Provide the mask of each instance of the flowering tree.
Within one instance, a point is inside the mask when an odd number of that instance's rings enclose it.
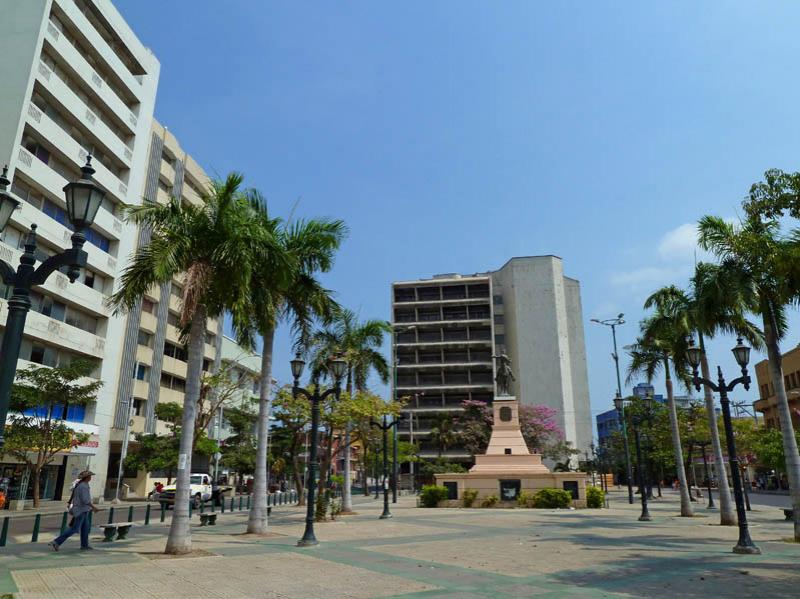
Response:
[[[519,405],[520,429],[530,451],[557,460],[563,457],[565,444],[563,432],[555,421],[556,410],[544,405]],[[464,400],[461,405],[464,410],[458,419],[459,439],[470,452],[474,455],[483,453],[488,445],[493,421],[492,409],[486,402],[475,400]]]

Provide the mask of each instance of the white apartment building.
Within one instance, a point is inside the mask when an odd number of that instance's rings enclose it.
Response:
[[[36,223],[41,257],[69,248],[71,231],[65,213],[64,184],[77,178],[89,152],[94,157],[95,181],[106,190],[106,198],[87,237],[88,266],[73,285],[62,274],[56,272],[32,295],[33,308],[28,316],[19,367],[30,363],[57,365],[78,356],[96,361],[95,375],[104,382],[96,404],[85,413],[73,415],[76,427],[93,435],[84,448],[64,454],[43,474],[44,499],[58,498],[77,472],[88,465],[98,474],[92,484],[94,493],[99,496],[104,488],[123,348],[126,316],[114,316],[104,302],[114,289],[123,264],[135,246],[136,230],[120,220],[120,204],[141,202],[160,64],[152,52],[143,46],[109,0],[0,0],[3,28],[0,45],[0,165],[9,164],[13,192],[23,203],[0,238],[0,257],[17,267],[21,244],[31,224]],[[2,474],[19,479],[19,466],[4,462]],[[4,324],[7,312],[5,302],[0,302],[0,327]]]
[[[183,404],[187,372],[187,352],[181,340],[179,328],[183,277],[176,277],[170,282],[151,289],[128,315],[125,330],[119,341],[122,350],[119,368],[119,381],[114,402],[114,419],[110,433],[110,454],[104,494],[108,497],[115,493],[127,419],[129,447],[136,447],[136,433],[167,434],[168,425],[156,417],[156,404],[164,402]],[[201,195],[210,183],[210,178],[166,127],[153,120],[150,135],[150,141],[141,196],[165,205],[173,196],[188,204],[199,204]],[[251,378],[259,373],[260,357],[245,350],[223,335],[223,319],[208,318],[206,327],[203,372],[217,372],[223,362],[236,363],[229,368],[237,378],[247,373]],[[124,471],[123,482],[128,492],[140,497],[145,496],[157,481],[166,482],[168,473]],[[136,233],[136,246],[144,245],[150,240],[150,230],[141,227]],[[223,417],[221,434],[211,424],[208,433],[213,439],[226,437]],[[210,465],[198,459],[193,462],[194,471],[206,471]],[[254,389],[251,381],[245,392]]]
[[[431,440],[431,429],[440,425],[443,418],[451,420],[457,417],[465,400],[493,401],[495,393],[495,364],[492,356],[505,353],[510,357],[515,378],[510,391],[524,405],[545,405],[553,408],[566,440],[582,451],[588,449],[592,436],[588,385],[579,282],[563,275],[562,259],[554,256],[514,257],[497,271],[468,275],[446,274],[427,279],[397,282],[392,284],[392,312],[394,357],[397,365],[396,395],[411,398],[404,412],[411,416],[399,430],[401,437],[419,444],[421,457],[431,459],[441,456],[453,461],[470,461],[472,456],[458,443],[444,449]]]

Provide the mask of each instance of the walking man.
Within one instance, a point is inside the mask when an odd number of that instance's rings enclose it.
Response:
[[[77,532],[80,532],[81,550],[90,550],[94,549],[89,544],[90,525],[89,520],[89,512],[99,512],[98,508],[91,502],[91,496],[89,484],[94,473],[87,470],[80,473],[79,478],[79,483],[74,487],[70,500],[71,505],[69,511],[73,518],[70,527],[61,535],[49,544],[53,551],[58,551],[65,540]]]

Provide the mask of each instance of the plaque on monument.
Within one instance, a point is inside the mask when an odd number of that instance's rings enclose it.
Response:
[[[578,490],[579,486],[577,481],[563,481],[563,490],[568,491],[571,495],[573,500],[577,500],[579,497],[579,492]]]
[[[443,485],[447,490],[448,494],[447,500],[453,500],[458,499],[458,490],[456,482],[444,482]]]
[[[515,501],[520,493],[521,485],[521,480],[517,479],[511,480],[499,480],[500,488],[500,498],[504,501]]]

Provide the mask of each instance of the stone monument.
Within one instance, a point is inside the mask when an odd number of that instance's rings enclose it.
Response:
[[[498,360],[496,379],[498,393],[493,402],[493,425],[489,443],[484,455],[475,455],[475,465],[466,473],[435,474],[436,484],[446,486],[449,491],[448,499],[456,506],[466,489],[478,490],[478,501],[495,494],[502,501],[515,501],[522,491],[534,492],[544,488],[554,488],[567,490],[572,494],[574,507],[585,507],[585,492],[586,474],[582,472],[551,472],[543,462],[541,455],[530,452],[521,432],[519,420],[519,405],[517,398],[508,394],[510,382],[514,380],[509,358],[504,354],[494,357]]]

